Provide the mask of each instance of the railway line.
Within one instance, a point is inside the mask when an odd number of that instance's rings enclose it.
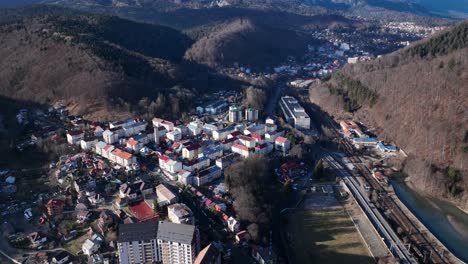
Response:
[[[367,182],[377,193],[378,197],[378,201],[375,205],[377,210],[385,212],[387,217],[393,220],[397,227],[394,228],[400,227],[406,236],[410,252],[414,254],[414,255],[420,263],[450,263],[443,255],[433,244],[427,234],[420,231],[415,223],[410,219],[393,199],[385,189],[372,175],[371,171],[364,165],[362,163],[361,159],[354,154],[355,153],[354,148],[350,141],[342,137],[339,131],[339,127],[328,117],[322,118],[322,122],[328,124],[339,141],[347,158],[353,165],[356,168],[357,174],[362,175]],[[358,183],[353,176],[351,181],[348,179],[353,186],[358,188],[359,186],[354,186]],[[354,172],[349,170],[346,166],[341,167],[353,174]],[[338,159],[342,165],[342,161]]]

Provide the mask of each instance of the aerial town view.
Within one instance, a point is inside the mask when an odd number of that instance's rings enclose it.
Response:
[[[426,263],[455,264],[468,262],[468,68],[468,0],[392,0],[370,1],[243,0],[0,0],[0,263],[181,264]]]

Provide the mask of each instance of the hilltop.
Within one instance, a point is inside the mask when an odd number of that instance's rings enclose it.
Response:
[[[468,185],[466,161],[468,156],[468,24],[465,22],[448,31],[444,32],[399,51],[370,62],[351,64],[346,66],[325,83],[310,88],[310,100],[327,112],[338,118],[349,117],[359,120],[371,127],[379,137],[400,146],[409,156],[405,168],[412,183],[418,188],[449,200],[453,201],[463,208],[468,208]]]

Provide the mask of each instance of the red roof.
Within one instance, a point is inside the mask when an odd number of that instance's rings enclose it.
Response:
[[[248,148],[246,146],[238,144],[235,144],[231,147],[233,148],[237,148],[243,150],[248,151]]]
[[[210,206],[212,203],[213,202],[209,199],[205,201],[205,205],[208,206]]]
[[[131,211],[137,219],[141,221],[145,221],[151,219],[160,217],[154,212],[154,211],[148,204],[147,202],[143,200],[135,204],[129,206]]]
[[[159,155],[159,159],[164,161],[165,162],[166,162],[171,159],[169,157],[165,155],[161,155],[160,157]]]
[[[278,143],[283,144],[288,141],[288,139],[284,137],[278,136],[280,137],[277,137],[275,141]]]
[[[227,222],[229,218],[229,216],[223,213],[222,217],[224,221],[226,221]]]
[[[263,140],[263,136],[260,136],[262,135],[251,133],[253,134],[250,134],[251,137],[258,140]]]
[[[130,138],[127,142],[127,144],[131,146],[135,146],[139,144],[140,143],[132,138]]]
[[[268,145],[266,142],[262,144],[256,146],[256,149],[263,149],[267,147]]]
[[[120,149],[115,149],[115,150],[111,152],[114,155],[118,157],[123,159],[124,160],[128,160],[132,158],[133,156],[133,155]]]
[[[110,149],[108,148],[110,148],[114,145],[109,144],[107,145],[102,149],[106,151]]]

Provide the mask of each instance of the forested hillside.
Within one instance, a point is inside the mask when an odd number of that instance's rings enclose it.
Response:
[[[183,57],[186,50],[191,46],[192,42],[187,36],[175,30],[160,26],[132,22],[114,17],[85,15],[87,16],[45,16],[32,18],[17,22],[4,24],[0,30],[0,95],[23,100],[51,104],[61,101],[73,106],[76,113],[93,114],[101,118],[119,114],[139,113],[150,110],[168,115],[178,115],[190,107],[195,95],[208,91],[209,87],[217,87],[221,86],[238,90],[242,84],[210,72],[206,67],[185,61]]]
[[[356,118],[375,130],[378,136],[401,147],[409,155],[405,170],[416,187],[454,202],[466,209],[468,208],[468,180],[467,176],[468,142],[468,23],[466,22],[449,31],[445,32],[400,51],[370,62],[347,65],[327,82],[310,88],[310,97],[311,101],[338,118],[349,116]]]

